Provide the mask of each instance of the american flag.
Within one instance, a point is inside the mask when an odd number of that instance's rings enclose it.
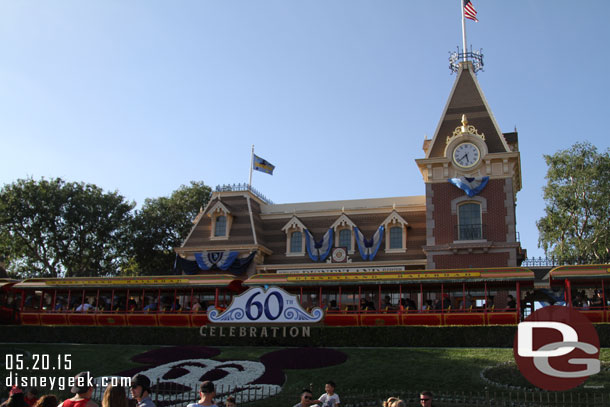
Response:
[[[472,4],[470,0],[464,0],[464,16],[469,19],[473,20],[473,21],[477,22],[480,21],[476,18],[477,12]]]

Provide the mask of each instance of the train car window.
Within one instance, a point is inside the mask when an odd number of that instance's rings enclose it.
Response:
[[[324,287],[322,290],[322,298],[321,296],[322,307],[324,310],[333,311],[339,311],[339,287]]]
[[[349,311],[357,311],[358,309],[359,294],[358,293],[358,287],[354,286],[346,286],[342,288],[340,300],[340,306],[341,310],[346,312]]]

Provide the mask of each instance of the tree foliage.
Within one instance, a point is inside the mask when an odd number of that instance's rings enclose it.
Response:
[[[552,155],[544,155],[548,168],[547,177],[548,182],[544,189],[545,209],[546,215],[537,222],[539,233],[539,247],[542,247],[547,255],[556,258],[559,262],[571,264],[604,263],[610,262],[610,150],[599,154],[596,147],[587,142],[574,144],[570,149],[559,151]]]
[[[11,274],[26,277],[30,276],[47,277],[72,276],[99,276],[116,274],[125,258],[129,247],[127,240],[133,205],[116,192],[105,193],[96,185],[64,181],[57,178],[48,180],[21,179],[0,189],[0,251]]]
[[[167,274],[171,272],[175,259],[174,247],[180,246],[192,228],[194,219],[210,199],[211,189],[202,182],[191,181],[189,186],[183,185],[169,196],[152,199],[146,199],[141,210],[136,211],[133,221],[132,229],[132,258],[127,273],[141,275],[154,275]]]

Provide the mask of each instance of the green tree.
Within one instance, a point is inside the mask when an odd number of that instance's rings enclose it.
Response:
[[[539,233],[539,247],[544,248],[546,254],[553,257],[562,263],[575,264],[598,263],[610,263],[610,149],[603,153],[598,153],[596,147],[586,142],[574,144],[570,149],[559,151],[552,155],[544,155],[548,168],[547,177],[548,182],[544,189],[545,209],[546,215],[537,222]]]
[[[132,258],[128,267],[125,271],[126,274],[148,275],[159,275],[171,273],[175,259],[174,247],[180,246],[194,225],[193,221],[210,199],[211,189],[202,182],[191,181],[189,186],[183,185],[169,196],[152,199],[146,199],[141,210],[136,211],[133,221],[132,242]]]
[[[126,257],[128,247],[127,242],[131,214],[134,204],[126,202],[124,198],[116,192],[106,193],[95,185],[65,181],[59,178],[47,180],[43,178],[39,181],[32,179],[21,179],[0,189],[0,248],[9,272],[23,277],[100,276],[117,274]]]

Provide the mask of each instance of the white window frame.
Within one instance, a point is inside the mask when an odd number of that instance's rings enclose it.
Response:
[[[342,230],[350,230],[351,234],[351,247],[348,251],[348,254],[355,254],[356,245],[354,229],[356,226],[354,222],[343,212],[331,226],[334,232],[335,238],[334,247],[341,247],[339,241],[339,232]]]
[[[393,210],[391,214],[386,218],[382,224],[385,229],[385,253],[406,253],[407,249],[406,245],[407,241],[407,232],[408,222],[394,210]],[[390,248],[390,229],[393,227],[402,227],[402,248]]]
[[[306,238],[305,233],[306,226],[295,216],[293,216],[288,223],[287,222],[281,230],[286,233],[286,250],[285,255],[288,257],[301,257],[305,256],[306,252]],[[291,242],[292,232],[298,231],[302,233],[301,252],[291,252]]]
[[[228,208],[219,200],[209,210],[207,214],[211,219],[210,240],[228,240],[230,237],[230,232],[232,224],[233,218]],[[220,236],[215,236],[216,226],[216,222],[219,216],[226,216],[226,223],[225,234]]]

